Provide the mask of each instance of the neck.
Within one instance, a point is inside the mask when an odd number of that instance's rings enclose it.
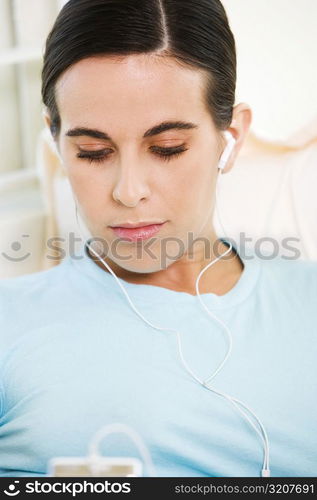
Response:
[[[189,262],[188,255],[177,261],[172,264],[166,269],[151,273],[140,273],[132,272],[121,267],[108,258],[104,258],[105,261],[116,275],[120,278],[130,283],[137,284],[145,284],[157,286],[196,295],[196,281],[199,274],[206,266],[216,258],[228,250],[229,247],[217,239],[216,251],[209,260],[199,258],[194,262]],[[236,251],[233,247],[227,254],[212,265],[203,273],[199,281],[199,293],[214,293],[218,295],[223,295],[232,289],[239,279],[244,269],[244,264]],[[109,272],[105,265],[87,249],[87,254],[102,270]]]

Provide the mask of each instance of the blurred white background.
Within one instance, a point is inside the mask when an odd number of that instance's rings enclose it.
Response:
[[[317,259],[317,236],[315,220],[317,213],[317,204],[313,189],[317,180],[317,100],[316,96],[317,80],[317,0],[223,0],[236,41],[238,60],[237,102],[248,102],[254,111],[250,137],[235,168],[223,178],[219,206],[227,235],[237,238],[239,231],[245,231],[254,237],[269,236],[279,238],[289,235],[298,237],[302,258]],[[72,209],[69,202],[69,186],[50,153],[50,137],[43,130],[40,77],[45,39],[63,2],[58,0],[0,0],[0,156],[0,278],[10,277],[42,270],[55,264],[46,258],[46,238],[54,235],[63,237],[71,229],[76,231]],[[222,232],[216,219],[216,227]]]
[[[237,101],[247,101],[254,110],[253,128],[258,135],[276,140],[285,140],[307,123],[313,120],[317,113],[316,87],[317,83],[317,0],[222,0],[227,12],[232,30],[236,38],[238,61]]]
[[[63,2],[56,0],[0,0],[0,19],[1,23],[0,38],[0,211],[0,277],[12,276],[41,270],[44,243],[43,238],[45,232],[46,212],[37,172],[37,145],[40,132],[43,128],[42,109],[40,89],[41,83],[40,77],[45,39]],[[2,253],[12,256],[12,260],[8,260]],[[30,253],[26,260],[22,257]]]

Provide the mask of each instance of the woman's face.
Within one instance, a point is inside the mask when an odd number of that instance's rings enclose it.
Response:
[[[59,79],[56,86],[56,99],[61,118],[61,128],[58,144],[65,169],[77,201],[78,209],[92,236],[104,240],[108,258],[122,268],[130,272],[148,273],[166,269],[171,263],[195,253],[194,240],[200,238],[214,238],[212,219],[217,166],[224,144],[203,101],[203,76],[199,71],[182,68],[170,59],[144,55],[132,55],[119,58],[109,57],[88,58],[77,63],[67,70]],[[127,241],[118,237],[110,226],[128,222],[137,223],[143,221],[166,221],[158,233],[149,240]],[[167,122],[174,122],[174,126],[163,131],[151,129]],[[175,122],[183,122],[183,128],[176,128]]]

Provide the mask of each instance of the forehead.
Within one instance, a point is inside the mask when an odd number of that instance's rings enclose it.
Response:
[[[127,124],[147,123],[159,119],[175,118],[199,119],[200,114],[206,114],[205,104],[203,100],[204,78],[202,72],[197,69],[186,68],[179,65],[172,58],[143,55],[91,57],[84,59],[75,64],[63,73],[57,82],[55,91],[58,108],[65,126],[78,125],[78,121],[87,126],[95,126],[97,122],[113,126]]]

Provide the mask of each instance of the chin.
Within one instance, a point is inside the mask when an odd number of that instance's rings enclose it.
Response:
[[[157,260],[148,260],[148,262],[142,261],[132,261],[129,263],[123,261],[121,266],[119,261],[117,264],[127,271],[134,273],[142,274],[146,274],[157,273],[166,269],[176,261],[167,259],[165,263],[159,256]]]
[[[120,261],[116,263],[123,269],[129,272],[139,274],[149,274],[158,272],[162,270],[163,269],[159,262],[155,263],[157,264],[149,262],[146,266],[144,262],[136,262],[132,263],[132,261],[128,266],[126,262],[123,262],[123,265],[120,265]]]

